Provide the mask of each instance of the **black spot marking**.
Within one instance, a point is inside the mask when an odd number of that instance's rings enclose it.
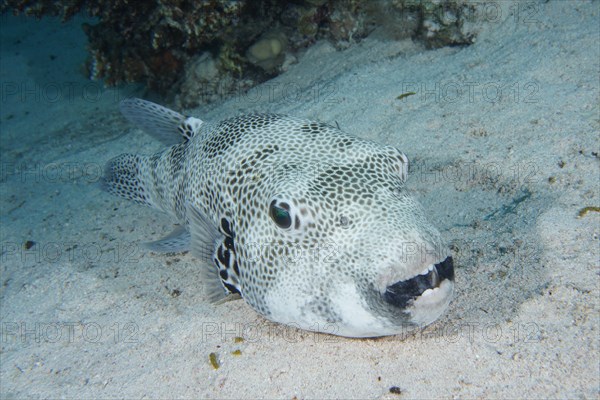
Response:
[[[223,269],[219,271],[219,274],[222,280],[227,280],[229,278],[228,273],[226,269]]]
[[[223,246],[220,246],[217,252],[217,256],[222,265],[226,268],[229,266],[230,258],[231,256],[229,251],[227,250],[223,250]]]
[[[239,294],[241,295],[240,291],[234,286],[228,283],[224,282],[224,285],[229,292],[233,294]]]
[[[230,237],[233,237],[233,233],[232,235],[230,224],[228,220],[224,218],[222,218],[221,221],[221,229],[224,234]]]

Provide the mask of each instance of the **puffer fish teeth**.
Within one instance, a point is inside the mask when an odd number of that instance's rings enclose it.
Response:
[[[431,264],[421,272],[417,275],[426,275],[435,269],[435,265],[433,264]]]
[[[435,288],[428,289],[424,291],[421,295],[422,299],[423,298],[434,295],[436,292],[440,290],[439,287],[435,287]]]
[[[269,320],[309,330],[350,337],[373,337],[399,334],[431,324],[447,309],[454,291],[454,264],[438,230],[427,221],[427,214],[414,199],[406,185],[409,159],[398,149],[352,136],[329,124],[282,115],[264,114],[242,115],[214,123],[185,115],[145,100],[133,98],[121,102],[120,110],[130,122],[154,136],[168,147],[152,155],[122,154],[107,162],[101,184],[108,192],[167,213],[176,226],[172,233],[145,246],[151,251],[168,253],[189,251],[198,262],[198,272],[204,287],[204,299],[216,304],[239,296],[257,312]],[[413,274],[427,264],[420,274]]]

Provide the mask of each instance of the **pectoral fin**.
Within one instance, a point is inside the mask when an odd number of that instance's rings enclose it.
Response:
[[[202,279],[205,289],[205,293],[211,302],[216,302],[226,297],[228,293],[225,289],[219,276],[217,267],[214,265],[213,258],[218,244],[222,242],[224,237],[210,218],[197,207],[188,203],[187,208],[187,213],[189,220],[189,228],[191,236],[191,249],[192,255],[202,261]]]
[[[154,252],[161,253],[179,253],[191,250],[190,247],[191,236],[188,230],[185,227],[179,226],[167,236],[162,239],[144,244],[144,247]]]

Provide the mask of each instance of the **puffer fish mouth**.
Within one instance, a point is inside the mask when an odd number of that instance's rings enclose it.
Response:
[[[402,309],[409,307],[412,302],[429,290],[433,291],[434,289],[439,288],[444,280],[454,281],[454,269],[452,256],[448,256],[446,259],[439,263],[431,265],[421,273],[410,279],[397,282],[387,287],[383,297],[386,302]]]

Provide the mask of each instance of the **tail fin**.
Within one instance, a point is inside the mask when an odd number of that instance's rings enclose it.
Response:
[[[126,199],[132,200],[138,203],[151,206],[150,194],[144,184],[143,177],[140,172],[144,170],[145,158],[141,156],[132,154],[121,154],[106,163],[102,184],[103,189],[110,193]]]

